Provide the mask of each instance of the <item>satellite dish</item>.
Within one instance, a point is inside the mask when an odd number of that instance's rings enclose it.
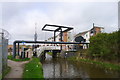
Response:
[[[78,42],[85,42],[86,40],[81,36],[79,36],[75,38],[75,41]]]
[[[3,34],[3,38],[8,39],[10,39],[10,35],[8,31],[1,28],[0,27],[0,32],[1,38]]]

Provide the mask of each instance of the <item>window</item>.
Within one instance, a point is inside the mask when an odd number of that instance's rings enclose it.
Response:
[[[68,39],[70,38],[69,36]]]

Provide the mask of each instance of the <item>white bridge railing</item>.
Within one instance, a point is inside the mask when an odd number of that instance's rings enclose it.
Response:
[[[41,53],[45,50],[56,50],[54,49],[59,50],[60,50],[60,46],[41,46],[36,49],[37,51],[37,56],[39,57]]]

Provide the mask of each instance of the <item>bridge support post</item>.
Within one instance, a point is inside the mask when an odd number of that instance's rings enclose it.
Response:
[[[53,51],[52,56],[54,58],[58,57],[57,56],[57,51]]]
[[[18,44],[18,57],[19,55],[19,42]]]
[[[23,60],[25,57],[25,50],[24,48],[23,55]]]
[[[41,57],[41,60],[45,60],[46,56],[46,51],[44,51]]]
[[[45,59],[46,55],[46,51],[45,50],[43,56]]]
[[[16,43],[14,41],[13,46],[13,56],[15,59],[16,53]]]
[[[56,32],[54,30],[54,43],[56,40],[56,35],[55,37]]]
[[[62,42],[62,38],[63,34],[62,29],[60,29],[60,36],[61,42]],[[62,44],[61,45],[60,49],[61,48],[62,51]]]

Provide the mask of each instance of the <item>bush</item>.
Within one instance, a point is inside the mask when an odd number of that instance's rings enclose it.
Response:
[[[120,35],[120,31],[115,31],[117,32],[109,33],[103,33],[97,34],[97,35],[90,38],[90,42],[89,53],[88,53],[91,59],[92,58],[96,58],[109,61],[114,61],[118,60],[118,55],[120,58],[120,52],[119,54],[120,51],[118,46],[120,46],[120,40],[118,36],[119,33]]]

